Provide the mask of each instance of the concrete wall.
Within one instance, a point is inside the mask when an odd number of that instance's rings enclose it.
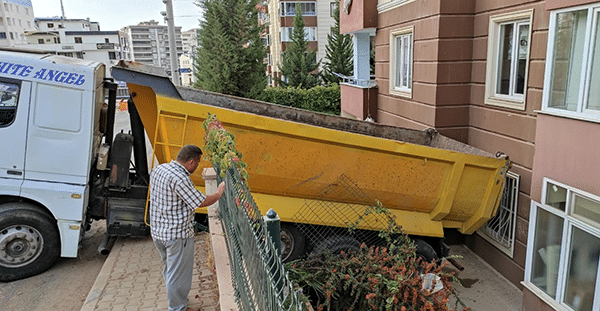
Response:
[[[476,1],[474,20],[472,77],[471,82],[469,133],[468,143],[478,148],[492,152],[501,151],[509,155],[514,164],[511,171],[520,175],[520,185],[518,203],[514,257],[510,258],[488,245],[480,236],[473,236],[468,239],[468,244],[474,249],[479,250],[478,254],[515,284],[523,280],[525,260],[531,191],[536,123],[536,110],[541,110],[542,89],[543,85],[549,14],[546,10],[544,0],[514,6],[513,1]],[[490,16],[526,10],[534,10],[531,27],[530,48],[524,110],[497,107],[485,104],[485,86],[489,23]]]
[[[376,2],[372,0],[353,0],[347,14],[345,8],[347,5],[346,1],[340,1],[340,33],[345,34],[363,30],[367,28],[373,28],[377,27],[378,14]]]
[[[462,1],[444,5],[442,1],[414,1],[379,14],[377,34],[375,43],[376,57],[376,68],[375,73],[379,90],[379,109],[377,117],[381,122],[411,128],[422,129],[434,126],[444,135],[466,142],[468,132],[469,104],[469,86],[471,74],[471,48],[474,1]],[[414,43],[412,98],[401,97],[390,94],[389,86],[390,80],[390,31],[413,26],[413,45]]]
[[[546,177],[600,197],[600,169],[597,154],[600,149],[600,140],[596,139],[600,134],[600,126],[594,122],[588,122],[575,119],[543,114],[540,113],[537,118],[536,151],[534,159],[534,169],[532,187],[532,199],[541,203],[542,179]]]

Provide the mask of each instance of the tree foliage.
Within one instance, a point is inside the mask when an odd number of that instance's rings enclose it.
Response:
[[[307,51],[308,43],[305,37],[305,24],[302,15],[302,10],[300,5],[296,5],[296,10],[293,24],[293,28],[291,38],[292,42],[286,46],[285,51],[282,56],[282,61],[279,69],[282,76],[285,77],[285,80],[275,76],[276,81],[282,86],[297,87],[308,89],[316,86],[319,82],[319,73],[312,73],[318,69],[320,62],[316,60],[316,50]]]
[[[334,75],[333,72],[347,76],[353,76],[353,43],[350,35],[346,35],[340,34],[339,18],[339,0],[336,0],[337,5],[334,14],[335,23],[328,35],[328,42],[326,46],[326,60],[323,66],[323,79],[325,82],[336,83],[340,83],[340,78]]]
[[[259,26],[257,4],[260,0],[198,0],[197,5],[203,9],[204,15],[199,33],[197,54],[195,58],[196,75],[197,81],[195,86],[210,91],[250,98],[254,98],[267,86],[267,78],[265,74],[266,66],[263,61],[267,52],[259,37],[265,30],[264,26]]]

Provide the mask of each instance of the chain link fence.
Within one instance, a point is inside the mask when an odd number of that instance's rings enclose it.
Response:
[[[282,310],[306,310],[305,305],[288,277],[281,259],[280,252],[276,247],[259,210],[243,180],[236,169],[232,168],[227,170],[224,179],[226,183],[226,191],[219,203],[219,216],[226,238],[232,275],[232,281],[239,310],[277,311]],[[224,178],[218,177],[218,183]]]
[[[342,173],[334,182],[323,187],[313,189],[317,200],[307,200],[303,206],[292,218],[295,225],[305,237],[309,251],[314,254],[326,251],[337,252],[341,250],[358,252],[361,244],[380,246],[388,246],[384,240],[379,237],[379,231],[389,225],[389,220],[384,214],[366,213],[367,207],[377,206],[377,201],[371,198],[360,189],[355,182]],[[314,224],[332,223],[338,223],[340,227],[329,226],[309,225]]]

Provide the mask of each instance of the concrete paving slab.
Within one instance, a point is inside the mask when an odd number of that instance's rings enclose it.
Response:
[[[118,238],[113,247],[84,304],[81,309],[82,311],[103,310],[111,311],[124,310],[167,310],[166,290],[162,274],[162,263],[158,252],[155,248],[151,237],[141,239],[129,238]],[[214,270],[214,261],[210,247],[210,238],[209,233],[196,233],[195,240],[195,262],[192,286],[189,297],[189,307],[205,311],[219,310],[218,287]]]
[[[83,306],[81,311],[104,310],[110,311],[123,310],[167,310],[166,293],[162,274],[162,263],[150,237],[142,239],[128,239],[118,238]],[[457,260],[465,269],[461,271],[449,265],[446,270],[454,271],[461,284],[453,283],[461,300],[475,311],[517,311],[522,309],[522,292],[466,247],[461,245],[452,245],[450,253],[463,257]],[[189,296],[190,306],[204,311],[213,310],[237,310],[228,272],[230,268],[225,243],[220,244],[214,239],[224,239],[224,235],[213,233],[197,233],[195,240],[196,258],[192,289]],[[218,219],[211,218],[211,227],[218,227]],[[220,255],[217,261],[212,253],[216,251]],[[222,276],[217,280],[216,271],[221,271]],[[225,309],[220,308],[223,301],[227,301]]]
[[[452,283],[453,287],[457,290],[459,299],[465,303],[467,307],[471,307],[473,311],[515,311],[522,310],[523,292],[517,287],[511,283],[494,269],[464,245],[452,245],[450,254],[462,257],[456,260],[465,268],[462,272],[448,264],[447,271],[454,271],[456,276],[461,284]]]

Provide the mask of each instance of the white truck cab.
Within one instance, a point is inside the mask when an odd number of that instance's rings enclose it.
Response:
[[[59,255],[65,257],[77,257],[78,246],[86,224],[86,210],[88,206],[90,181],[97,152],[101,143],[100,118],[105,96],[103,84],[106,70],[104,64],[59,56],[0,50],[0,281],[7,281],[33,275],[43,271],[51,265]]]

